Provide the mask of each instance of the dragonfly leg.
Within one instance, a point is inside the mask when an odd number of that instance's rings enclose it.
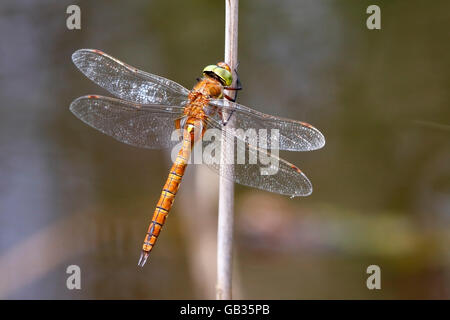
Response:
[[[224,126],[228,125],[227,124],[234,112],[234,110],[233,110],[229,113],[227,118],[225,119],[224,120],[225,116],[223,112],[219,110],[218,113],[221,116],[222,120],[222,125]]]
[[[236,96],[235,98],[231,98],[231,97],[225,94],[223,95],[224,97],[225,98],[230,101],[235,102],[236,102]]]
[[[231,118],[232,114],[233,116],[234,111],[234,109],[231,113],[230,111],[230,114],[229,114],[227,119],[223,121],[223,125],[225,126]]]
[[[234,88],[232,87],[224,87],[224,89],[229,90],[233,90],[238,91],[236,90],[240,90],[244,89],[240,86]]]

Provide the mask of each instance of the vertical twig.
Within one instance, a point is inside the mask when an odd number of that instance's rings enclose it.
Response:
[[[224,178],[224,173],[221,173],[219,184],[219,200],[218,223],[217,254],[217,274],[216,297],[217,300],[231,299],[232,269],[232,247],[233,237],[234,205],[234,183],[230,180]],[[233,73],[233,82],[232,86],[236,87],[237,76],[235,69],[237,65],[238,15],[238,0],[225,0],[225,61],[230,67]],[[226,154],[233,151],[231,146],[222,138],[221,159],[221,171],[227,166],[232,166],[225,161]],[[231,97],[235,97],[236,91],[227,91],[227,95]]]

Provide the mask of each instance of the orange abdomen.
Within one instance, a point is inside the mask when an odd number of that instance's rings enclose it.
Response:
[[[198,120],[193,120],[189,119],[183,134],[183,144],[171,169],[167,180],[163,188],[161,195],[157,204],[143,244],[141,258],[138,264],[143,266],[159,235],[174,201],[175,196],[177,192],[186,168],[191,152],[194,140],[194,128],[198,127]]]

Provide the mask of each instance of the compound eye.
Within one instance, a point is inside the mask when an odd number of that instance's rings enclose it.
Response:
[[[218,67],[215,65],[210,65],[206,66],[203,70],[202,73],[214,72],[214,68],[215,69]]]
[[[215,74],[219,77],[221,81],[224,86],[230,86],[232,83],[232,75],[230,71],[226,69],[221,67],[217,67],[214,71]]]
[[[218,65],[210,65],[206,66],[203,70],[203,74],[208,76],[212,76],[218,80],[225,86],[230,86],[232,83],[232,75],[229,67],[226,63],[220,62],[219,61]]]

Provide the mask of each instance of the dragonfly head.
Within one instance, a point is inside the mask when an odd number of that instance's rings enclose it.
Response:
[[[226,63],[222,62],[220,62],[216,64],[218,65],[210,65],[206,66],[203,70],[203,74],[206,76],[216,79],[222,83],[222,85],[226,86],[230,86],[232,83],[232,75],[230,67]]]

